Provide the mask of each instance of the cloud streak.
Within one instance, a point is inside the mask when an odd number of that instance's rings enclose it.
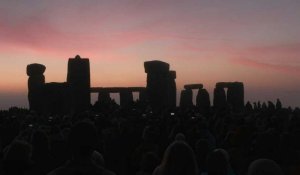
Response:
[[[283,65],[268,63],[261,62],[259,61],[253,60],[246,58],[234,58],[230,60],[235,64],[240,64],[240,65],[252,67],[257,68],[264,70],[265,69],[270,70],[283,72],[292,74],[296,74],[295,73],[300,75],[300,66],[295,66]]]

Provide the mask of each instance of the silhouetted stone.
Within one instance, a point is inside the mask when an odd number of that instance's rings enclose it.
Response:
[[[184,89],[202,89],[203,88],[203,84],[186,84],[185,86],[184,84]]]
[[[216,88],[227,88],[231,85],[230,84],[229,82],[219,82],[217,83],[216,84]]]
[[[70,88],[71,96],[70,100],[71,110],[75,112],[81,112],[89,109],[90,105],[90,70],[89,59],[81,58],[78,55],[74,58],[70,58],[68,62],[68,69],[67,82]]]
[[[127,89],[124,89],[120,91],[120,104],[121,106],[126,107],[132,104],[133,102],[133,95],[131,91]]]
[[[235,82],[236,90],[235,88],[236,92],[237,95],[236,96],[235,107],[239,110],[243,109],[244,107],[245,102],[244,101],[244,84],[241,82]]]
[[[38,89],[44,86],[45,82],[45,76],[43,75],[36,75],[34,76],[30,76],[28,79],[28,90],[31,91],[37,89]]]
[[[42,104],[43,98],[42,93],[42,89],[45,83],[45,78],[43,74],[46,68],[45,66],[40,64],[35,63],[33,64],[27,65],[26,71],[28,76],[29,76],[28,83],[28,94],[29,106],[30,110],[35,110],[33,111],[41,112],[42,110]]]
[[[43,105],[42,104],[42,92],[41,90],[43,89],[39,89],[39,90],[32,92],[34,91],[29,91],[28,93],[29,109],[33,111],[40,112],[42,112]]]
[[[169,78],[172,79],[176,79],[177,78],[176,71],[172,70],[170,71],[169,72]]]
[[[139,92],[147,89],[144,87],[93,87],[89,90],[92,92],[97,92],[97,93],[105,91],[109,93],[118,93],[123,90],[126,89],[132,92]]]
[[[63,114],[68,112],[69,108],[69,97],[70,99],[69,89],[67,83],[60,83],[53,82],[49,83],[46,83],[43,88],[43,98],[44,96],[43,103],[43,112],[47,114]]]
[[[102,104],[109,104],[111,101],[110,93],[106,91],[102,90],[104,91],[99,92],[98,95],[98,102]]]
[[[228,89],[227,92],[227,103],[235,110],[239,110],[243,109],[244,105],[244,87],[243,83],[239,82],[234,82],[232,83],[228,83],[227,85]]]
[[[200,110],[201,112],[205,113],[205,114],[209,112],[211,104],[210,103],[210,98],[209,94],[206,89],[199,89],[196,99],[196,105]]]
[[[144,87],[126,87],[126,89],[132,92],[140,92],[146,90],[146,88]]]
[[[30,76],[28,80],[28,90],[31,91],[42,87],[45,83],[45,79],[44,75],[36,75],[34,76]]]
[[[191,89],[185,89],[187,90],[182,90],[181,92],[180,103],[180,107],[183,108],[188,108],[193,106],[193,100],[192,102],[193,94],[193,93]]]
[[[168,101],[169,93],[168,94],[169,86],[169,64],[166,63],[161,61],[148,61],[144,63],[145,71],[147,74],[147,93],[150,105],[155,110],[159,110],[169,106],[169,99]]]
[[[27,67],[26,71],[28,76],[30,76],[43,75],[44,71],[45,73],[46,68],[45,66],[41,64],[33,63],[34,64],[27,65]]]
[[[227,91],[227,103],[233,110],[238,111],[242,110],[244,106],[244,86],[242,82],[219,82],[217,83],[216,84],[216,89],[221,89],[228,88]]]
[[[168,92],[169,93],[168,97],[169,103],[168,101],[169,107],[174,108],[176,107],[176,97],[177,99],[176,84],[175,80],[176,78],[176,71],[170,71],[169,73],[169,77]]]
[[[214,103],[214,108],[218,110],[223,109],[226,107],[226,94],[224,88],[216,86],[216,88],[214,90],[214,98],[213,105]]]
[[[147,61],[144,63],[145,73],[168,73],[169,71],[170,66],[169,64],[158,60],[153,60],[155,61]]]
[[[145,102],[146,103],[148,98],[147,95],[146,89],[142,89],[144,90],[139,91],[139,101],[141,102]]]
[[[203,88],[203,84],[188,84],[183,86],[185,87],[183,88],[188,89],[202,89]]]
[[[92,89],[91,87],[91,92],[98,92],[98,102],[101,104],[107,104],[111,102],[110,93],[119,93],[120,95],[120,105],[125,107],[133,103],[133,96],[132,92],[138,92],[140,93],[139,96],[140,101],[146,102],[147,97],[146,92],[146,88],[144,87],[93,87]]]

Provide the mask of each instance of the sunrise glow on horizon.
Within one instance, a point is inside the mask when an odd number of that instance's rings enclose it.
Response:
[[[195,83],[202,83],[209,92],[212,99],[215,83],[223,81],[240,81],[245,83],[245,101],[274,101],[279,97],[284,106],[300,107],[300,1],[286,0],[277,0],[267,1],[255,0],[251,1],[229,0],[225,2],[221,0],[169,0],[163,1],[129,0],[120,1],[114,0],[88,0],[44,1],[34,0],[22,1],[0,1],[0,109],[6,109],[11,106],[28,107],[27,96],[27,84],[26,65],[33,63],[40,63],[47,67],[45,72],[46,82],[66,82],[68,60],[78,54],[82,57],[90,59],[92,87],[135,86],[146,86],[146,75],[144,71],[143,62],[151,60],[159,60],[169,63],[171,70],[177,71],[177,94],[182,89],[184,84]]]

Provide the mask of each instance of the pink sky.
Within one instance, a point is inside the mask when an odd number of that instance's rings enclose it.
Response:
[[[45,74],[47,82],[62,82],[66,80],[67,62],[68,58],[79,54],[83,57],[90,57],[92,86],[146,86],[146,77],[143,66],[143,61],[158,59],[170,63],[172,69],[177,70],[177,88],[181,90],[184,84],[193,83],[202,83],[212,93],[215,83],[219,81],[244,81],[246,100],[274,101],[278,96],[286,106],[300,106],[300,13],[299,8],[300,2],[292,0],[252,1],[228,0],[225,5],[225,0],[192,0],[188,1],[176,0],[153,1],[141,0],[126,0],[122,1],[110,0],[97,1],[93,0],[81,1],[77,0],[55,1],[47,1],[31,0],[23,2],[12,0],[10,1],[0,1],[0,109],[15,105],[27,107],[27,86],[26,65],[32,63],[40,63],[48,66]]]

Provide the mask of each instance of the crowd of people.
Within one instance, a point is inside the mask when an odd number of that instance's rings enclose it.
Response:
[[[260,103],[252,104],[248,103],[242,111],[233,111],[228,107],[219,111],[212,108],[208,111],[204,112],[195,107],[184,109],[179,108],[157,111],[152,111],[149,107],[136,104],[127,108],[122,108],[115,104],[101,109],[101,104],[91,110],[78,114],[62,115],[39,114],[25,109],[15,108],[0,112],[0,174],[7,175],[98,175],[186,175],[300,175],[300,109],[284,108],[280,104],[274,105],[272,103],[260,105]]]

